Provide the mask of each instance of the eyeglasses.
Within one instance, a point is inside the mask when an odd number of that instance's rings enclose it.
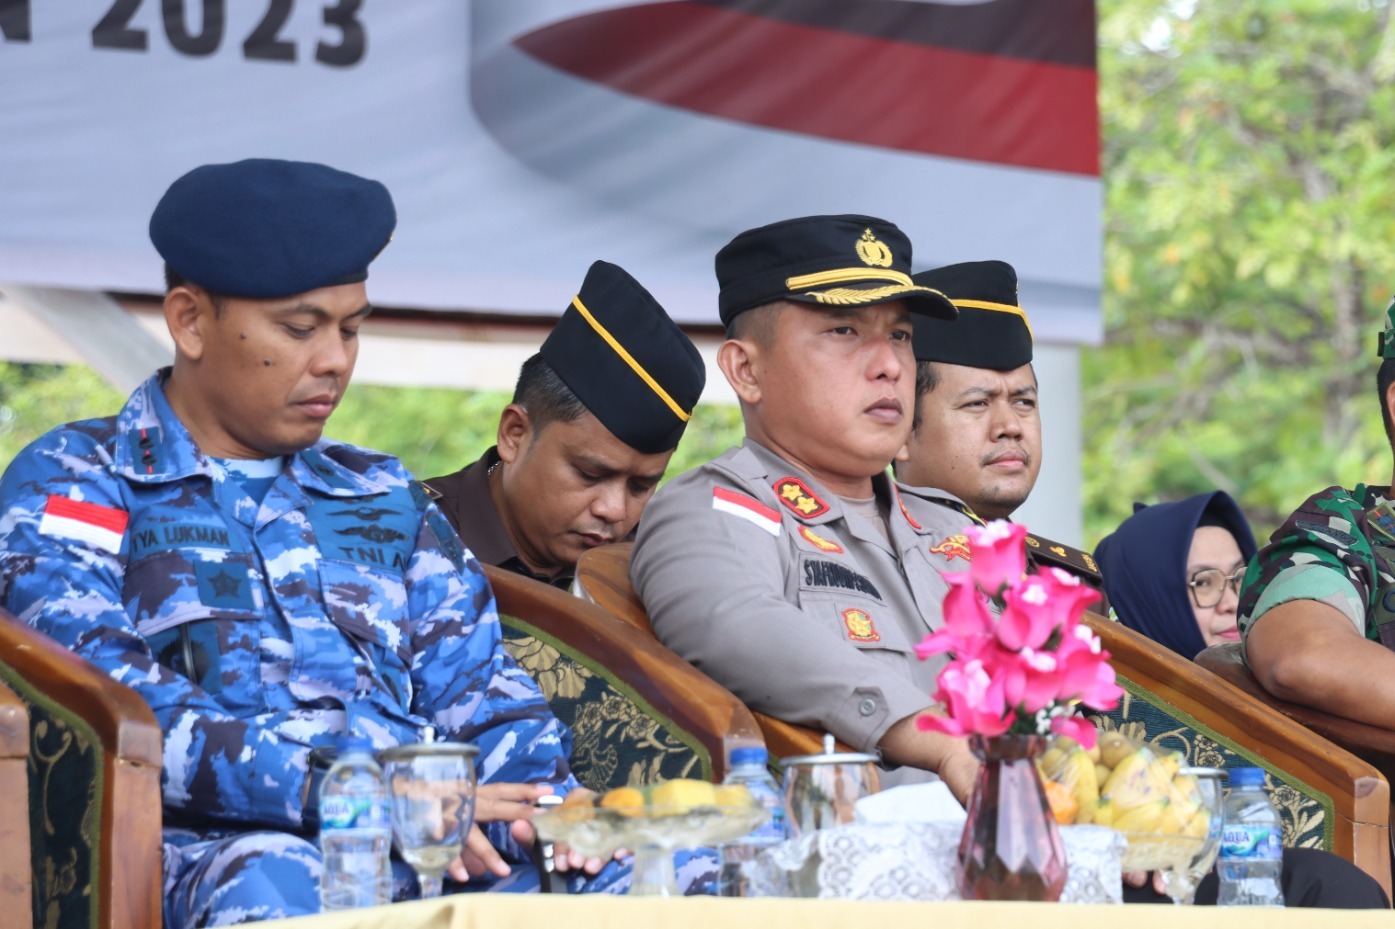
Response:
[[[1228,576],[1218,569],[1210,568],[1200,570],[1194,573],[1188,583],[1193,601],[1198,608],[1214,607],[1222,601],[1227,584],[1239,596],[1246,570],[1243,566]]]

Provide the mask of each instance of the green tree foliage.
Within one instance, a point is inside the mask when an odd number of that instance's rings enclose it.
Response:
[[[124,398],[91,369],[82,365],[41,365],[0,362],[0,471],[28,444],[55,426],[64,422],[109,415],[117,411]]]
[[[1106,193],[1105,349],[1085,353],[1086,536],[1097,540],[1131,512],[1131,501],[1173,499],[1220,486],[1238,498],[1263,534],[1309,494],[1331,484],[1390,480],[1390,451],[1382,433],[1374,384],[1376,334],[1395,283],[1395,88],[1395,33],[1389,3],[1348,0],[1100,0],[1100,77]]]
[[[509,393],[438,388],[400,388],[353,383],[330,422],[328,437],[388,452],[401,458],[416,475],[427,477],[448,473],[473,461],[493,443],[500,411],[510,400]],[[87,366],[0,364],[0,472],[25,445],[62,422],[116,414],[125,399]],[[739,411],[732,407],[699,405],[667,472],[670,477],[708,460],[740,440],[742,433]]]

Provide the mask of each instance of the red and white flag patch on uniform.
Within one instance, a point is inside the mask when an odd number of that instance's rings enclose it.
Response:
[[[780,535],[781,517],[778,512],[748,496],[719,487],[713,487],[712,508],[746,520],[775,536]]]
[[[39,526],[40,533],[46,536],[80,541],[111,553],[118,553],[129,519],[128,511],[75,500],[57,495],[49,495]]]

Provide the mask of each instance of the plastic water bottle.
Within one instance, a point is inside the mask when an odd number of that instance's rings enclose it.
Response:
[[[320,847],[324,858],[320,892],[322,909],[328,911],[389,904],[391,900],[391,872],[389,860],[391,841],[390,801],[382,771],[373,758],[371,741],[364,738],[346,738],[340,742],[338,758],[325,775],[318,800],[320,815]]]
[[[742,873],[742,863],[752,860],[764,849],[784,841],[787,837],[784,799],[781,791],[766,767],[767,752],[763,746],[740,746],[731,751],[729,772],[723,782],[726,785],[743,785],[771,815],[769,820],[746,835],[723,845],[721,849],[721,868],[719,878],[719,895],[724,896],[755,896]]]
[[[1263,791],[1264,773],[1260,768],[1244,767],[1229,769],[1230,790],[1224,805],[1223,837],[1218,862],[1219,891],[1217,905],[1282,906],[1284,902],[1280,877],[1282,865],[1281,824],[1278,812]]]

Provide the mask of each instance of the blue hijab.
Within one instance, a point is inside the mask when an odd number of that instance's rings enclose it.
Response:
[[[1103,578],[1103,588],[1120,622],[1189,659],[1206,647],[1193,612],[1186,582],[1186,569],[1193,535],[1200,525],[1217,525],[1230,531],[1237,541],[1242,557],[1248,562],[1256,553],[1256,545],[1251,529],[1235,501],[1223,491],[1213,491],[1175,502],[1147,506],[1135,503],[1135,513],[1099,543],[1093,554]]]

